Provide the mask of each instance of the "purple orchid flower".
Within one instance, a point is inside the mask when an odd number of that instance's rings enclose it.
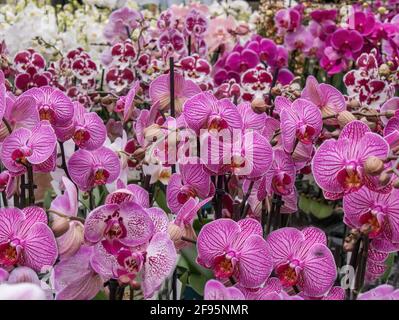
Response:
[[[203,199],[213,195],[210,193],[214,191],[209,173],[205,171],[204,165],[200,164],[179,164],[180,173],[173,173],[167,187],[166,195],[168,206],[173,212],[177,213],[186,202],[191,198],[199,197]]]
[[[323,126],[321,113],[318,107],[308,100],[302,99],[297,99],[291,104],[288,99],[282,97],[278,97],[275,102],[277,108],[280,110],[282,139],[284,148],[287,152],[291,153],[295,150],[295,146],[297,142],[309,145],[313,143],[313,142],[319,135]]]
[[[255,36],[246,44],[246,48],[247,48],[257,53],[261,62],[265,62],[269,65],[275,60],[277,53],[277,47],[274,41],[270,39],[263,38],[260,36]]]
[[[165,110],[170,108],[170,76],[166,74],[160,76],[150,83],[149,93],[150,97],[153,104],[159,103],[159,110]],[[174,79],[175,87],[175,106],[176,114],[178,115],[181,113],[184,102],[202,91],[193,81],[184,79],[184,76],[179,73],[175,73]]]
[[[384,252],[396,251],[399,244],[399,190],[393,189],[390,193],[384,194],[372,191],[363,186],[360,190],[344,196],[343,201],[344,215],[344,223],[353,228],[359,228],[365,225],[370,226],[370,231],[369,236],[372,241],[372,245],[376,250]]]
[[[93,112],[87,112],[85,108],[78,102],[75,102],[74,105],[75,110],[74,123],[74,133],[72,138],[75,143],[79,148],[89,150],[93,150],[97,149],[103,145],[105,141],[106,137],[106,128],[102,120],[97,113]]]
[[[17,191],[17,181],[13,174],[7,170],[5,170],[0,173],[0,192],[4,192],[6,196],[7,199],[11,198],[13,194]]]
[[[363,36],[367,36],[371,34],[374,30],[375,24],[375,19],[374,15],[370,12],[364,13],[366,12],[358,11],[356,12],[355,12],[350,16],[348,20],[349,26],[350,28],[356,30]]]
[[[380,136],[371,132],[367,125],[359,121],[353,121],[346,125],[341,132],[338,140],[332,139],[325,140],[316,152],[312,162],[312,169],[316,183],[323,189],[325,197],[329,199],[339,199],[344,195],[358,190],[365,184],[372,189],[373,181],[364,173],[364,163],[368,157],[374,156],[384,160],[388,155],[389,147],[386,141]]]
[[[183,56],[187,49],[186,49],[184,37],[182,33],[175,29],[167,29],[159,36],[158,43],[158,49],[162,52],[162,56],[165,61],[169,57],[179,56]]]
[[[244,287],[257,287],[264,283],[270,275],[272,266],[270,259],[270,254],[267,249],[266,243],[262,236],[262,228],[259,222],[253,219],[247,218],[237,222],[227,219],[222,218],[207,224],[202,228],[198,236],[197,244],[198,254],[197,262],[203,266],[214,271],[216,278],[221,279],[227,279],[232,277]]]
[[[319,84],[313,76],[309,76],[306,81],[306,85],[302,92],[301,97],[305,99],[310,101],[318,107],[319,107],[321,111],[323,116],[327,116],[333,114],[337,114],[342,111],[346,110],[346,103],[344,97],[341,92],[332,86],[328,84],[323,83]]]
[[[135,81],[129,91],[127,95],[120,98],[116,104],[115,108],[114,109],[115,112],[121,112],[123,116],[123,118],[124,124],[133,118],[135,107],[134,101],[136,94],[140,87],[140,85],[139,81]]]
[[[245,48],[241,46],[237,46],[227,57],[225,63],[226,67],[230,70],[240,73],[245,71],[256,66],[259,62],[259,58],[256,52],[248,48]]]
[[[53,282],[56,294],[55,299],[58,300],[92,300],[98,292],[103,288],[103,278],[93,270],[90,264],[90,260],[93,253],[93,246],[82,246],[79,251],[72,256],[56,264],[53,273]]]
[[[324,232],[317,228],[311,227],[306,228],[300,231],[298,229],[286,227],[272,232],[266,240],[273,264],[274,269],[284,287],[290,287],[295,286],[302,290],[305,295],[312,296],[321,296],[330,290],[336,278],[337,273],[333,255],[327,246],[327,240]]]
[[[225,287],[220,281],[214,280],[213,279],[208,281],[205,285],[204,292],[204,300],[245,300],[243,293],[237,288],[235,287]]]
[[[101,147],[98,149],[91,151],[80,149],[72,155],[67,164],[68,170],[73,181],[82,191],[87,191],[98,185],[102,185],[113,182],[119,177],[120,171],[120,161],[118,157],[111,149],[105,147]]]
[[[291,32],[295,30],[300,24],[301,20],[301,15],[297,10],[293,9],[281,9],[275,13],[275,22],[279,30],[284,32],[288,31]]]
[[[9,171],[18,174],[27,171],[27,166],[32,165],[35,171],[41,171],[48,172],[54,169],[55,161],[50,161],[54,155],[56,144],[56,139],[54,131],[48,122],[46,121],[40,123],[32,130],[21,128],[15,130],[4,140],[1,152],[1,158],[4,165]],[[43,165],[49,162],[48,165]]]
[[[358,52],[362,49],[363,45],[363,37],[359,33],[359,32],[354,30],[338,29],[332,34],[331,39],[331,43],[332,47],[336,50],[343,56],[348,59],[354,59],[354,54]]]
[[[51,230],[47,225],[47,216],[43,209],[36,207],[27,207],[22,210],[15,208],[8,208],[0,209],[0,225],[2,226],[0,232],[0,266],[8,269],[16,265],[27,266],[39,272],[44,267],[52,266],[55,262],[58,255],[56,242],[53,234]]]

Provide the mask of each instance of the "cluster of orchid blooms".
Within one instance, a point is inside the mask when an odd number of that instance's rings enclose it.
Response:
[[[315,299],[398,299],[399,295],[392,286],[386,284],[361,294],[365,284],[372,284],[386,272],[388,257],[399,250],[399,99],[397,95],[399,83],[399,15],[395,1],[390,1],[393,10],[377,10],[372,6],[352,5],[343,24],[336,23],[343,13],[335,9],[317,9],[308,14],[303,4],[275,12],[275,24],[283,43],[257,35],[244,23],[236,23],[229,17],[210,17],[204,6],[198,4],[166,10],[159,14],[155,24],[145,18],[141,12],[125,7],[113,11],[104,29],[105,45],[101,64],[95,62],[83,47],[61,54],[59,60],[48,62],[38,51],[27,49],[9,58],[4,42],[1,51],[0,94],[1,190],[0,229],[0,296],[39,299],[92,299],[104,289],[110,299],[123,299],[128,287],[151,299],[171,278],[174,297],[176,293],[177,264],[182,250],[194,247],[197,252],[196,264],[213,272],[214,278],[205,283],[204,299],[292,300]],[[327,234],[316,226],[293,226],[291,216],[298,214],[298,197],[301,180],[308,180],[320,189],[320,197],[343,208],[343,223],[349,228],[342,240],[348,263],[355,271],[354,287],[348,290],[340,286],[337,261],[330,248]],[[308,73],[302,79],[294,74],[291,61],[299,54],[320,61],[316,69],[325,69],[328,75],[342,73],[346,93]],[[54,194],[47,207],[39,197],[39,189],[52,189]],[[166,200],[166,206],[161,204],[160,193]],[[41,187],[44,176],[50,182]]]

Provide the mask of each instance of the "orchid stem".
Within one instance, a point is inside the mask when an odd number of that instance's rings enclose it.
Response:
[[[51,213],[63,218],[73,221],[78,221],[84,224],[85,223],[85,219],[81,218],[82,217],[69,216],[62,213],[58,211],[51,209],[47,210],[48,213]]]
[[[192,239],[182,236],[181,239],[181,240],[191,243],[196,244],[197,243],[196,240]]]
[[[34,187],[35,189],[33,173],[33,169],[31,165],[29,165],[27,166],[28,178],[28,193],[29,205],[33,205],[35,204]]]
[[[248,210],[247,201],[252,191],[254,183],[254,181],[251,181],[250,185],[243,199],[241,204],[240,217],[241,219],[245,218],[246,215]]]

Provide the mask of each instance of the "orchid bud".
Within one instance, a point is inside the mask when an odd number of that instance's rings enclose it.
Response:
[[[358,102],[356,99],[352,99],[351,101],[350,99],[349,106],[352,109],[358,109],[360,106],[359,100]]]
[[[389,174],[385,171],[384,171],[380,174],[379,181],[383,186],[387,185],[390,181],[391,179],[391,175]]]
[[[271,90],[272,95],[277,96],[281,95],[282,93],[281,89],[278,87],[273,87]]]
[[[367,159],[364,166],[366,174],[373,176],[376,176],[381,174],[381,173],[384,169],[384,162],[380,159],[379,158],[374,156],[371,156],[367,158]]]
[[[138,148],[133,152],[132,157],[133,158],[138,161],[140,161],[144,159],[145,158],[145,154],[146,152],[144,148]]]
[[[387,9],[386,8],[381,6],[381,8],[380,6],[377,10],[379,14],[383,15],[387,13]]]
[[[395,189],[399,189],[399,179],[396,179],[394,183],[393,182],[393,186]]]
[[[391,71],[388,65],[386,64],[382,64],[379,68],[379,74],[383,76],[388,76],[391,72]]]
[[[66,233],[61,237],[57,238],[57,242],[59,251],[59,255],[63,258],[71,257],[79,250],[81,246],[84,242],[84,227],[82,223],[78,221],[70,221],[70,227],[67,233]]]
[[[145,140],[150,141],[154,141],[154,138],[158,139],[159,138],[162,136],[162,131],[159,125],[157,124],[153,124],[143,130],[143,132]]]
[[[356,120],[356,118],[351,112],[347,111],[343,111],[339,113],[337,117],[339,125],[343,128],[345,125],[351,122]]]
[[[115,99],[113,98],[109,95],[106,96],[101,99],[101,104],[103,105],[107,105],[105,106],[109,105],[114,102]]]
[[[258,113],[259,114],[264,113],[267,109],[268,107],[263,98],[259,97],[257,97],[252,101],[251,106],[254,112]]]
[[[63,217],[54,217],[53,222],[52,220],[51,228],[55,236],[55,237],[59,237],[66,233],[69,229],[70,225],[68,219]]]
[[[170,223],[168,226],[168,233],[172,241],[180,241],[184,233],[184,229],[173,223]]]

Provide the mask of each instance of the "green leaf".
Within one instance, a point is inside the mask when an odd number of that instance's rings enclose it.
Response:
[[[199,265],[196,261],[197,255],[197,251],[195,246],[190,246],[192,247],[185,248],[181,250],[181,257],[185,259],[187,264],[188,264],[190,273],[193,274],[198,274],[203,276],[205,278],[210,279],[214,276],[210,270],[203,267]]]
[[[156,187],[155,192],[155,200],[159,207],[165,211],[166,213],[170,213],[171,212],[167,204],[166,197],[164,191],[162,190],[158,187]]]
[[[97,294],[92,300],[108,300],[108,298],[105,293],[104,291],[99,291]]]
[[[382,282],[385,283],[387,282],[389,277],[391,273],[392,268],[394,263],[395,255],[396,257],[396,252],[392,253],[391,252],[385,262],[386,268],[385,272],[384,273],[381,278]]]
[[[299,199],[299,208],[303,211],[308,214],[310,214],[319,219],[324,219],[330,216],[333,212],[333,207],[323,202],[316,200],[311,199],[303,195],[301,195]]]
[[[43,201],[43,205],[45,209],[49,209],[51,205],[52,199],[53,201],[53,196],[52,196],[53,194],[51,190],[47,190],[45,193],[44,199]]]
[[[195,219],[193,223],[193,227],[194,229],[197,233],[198,234],[202,227],[206,224],[214,220],[206,218],[204,218],[200,221],[199,219]]]
[[[201,275],[195,274],[190,274],[188,284],[191,287],[200,295],[203,296],[204,292],[204,288],[206,283],[208,280]]]

